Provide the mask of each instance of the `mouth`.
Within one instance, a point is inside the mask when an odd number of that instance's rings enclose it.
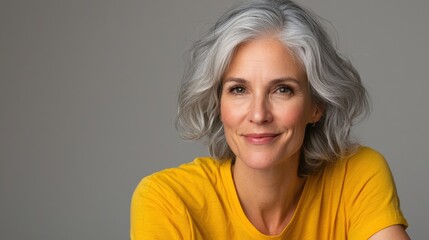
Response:
[[[262,145],[272,143],[275,139],[276,141],[277,137],[281,134],[273,133],[252,133],[248,134],[244,134],[243,136],[248,143],[256,145]]]

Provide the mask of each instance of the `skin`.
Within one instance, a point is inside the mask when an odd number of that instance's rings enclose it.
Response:
[[[410,238],[406,232],[402,225],[394,225],[392,226],[391,226],[381,230],[369,238],[371,240],[409,240]]]
[[[230,147],[236,156],[236,160],[233,169],[234,182],[244,211],[249,219],[258,230],[267,235],[275,235],[280,233],[289,222],[292,217],[302,191],[305,179],[297,177],[298,163],[306,125],[317,121],[321,118],[322,111],[312,102],[305,73],[289,51],[276,38],[261,38],[241,45],[235,53],[228,69],[224,74],[221,98],[221,119],[224,125],[225,136]]]
[[[293,215],[302,192],[305,179],[297,176],[298,164],[305,133],[306,125],[319,121],[324,110],[312,101],[305,71],[287,48],[274,37],[268,36],[245,43],[239,46],[233,56],[229,66],[223,77],[221,99],[221,119],[223,123],[226,139],[236,158],[232,170],[235,186],[243,209],[250,222],[261,232],[267,235],[279,235],[290,221]],[[409,239],[401,226],[392,226],[382,230],[371,237],[371,239]],[[390,238],[394,235],[400,238]]]

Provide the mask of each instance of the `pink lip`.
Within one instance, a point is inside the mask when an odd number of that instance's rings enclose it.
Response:
[[[248,134],[245,134],[243,135],[247,142],[251,144],[259,145],[268,144],[274,141],[279,134],[271,133],[252,133]]]

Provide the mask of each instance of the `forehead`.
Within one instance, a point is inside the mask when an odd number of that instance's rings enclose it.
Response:
[[[306,80],[306,75],[299,61],[293,54],[291,50],[279,40],[274,37],[267,37],[256,39],[240,44],[235,50],[228,68],[223,77],[234,77],[247,79],[251,80],[253,78],[278,78],[291,77],[299,79]]]

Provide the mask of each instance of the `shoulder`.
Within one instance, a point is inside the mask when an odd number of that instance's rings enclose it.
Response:
[[[394,184],[390,169],[387,162],[382,154],[370,147],[362,146],[353,154],[343,159],[338,160],[335,162],[326,166],[323,176],[337,183],[342,182],[343,191],[346,193],[352,193],[356,191],[360,192],[359,188],[378,187],[381,183],[385,186],[389,185],[394,188]],[[373,183],[368,185],[368,182]]]
[[[334,215],[338,214],[339,218],[344,219],[344,223],[347,230],[347,239],[367,239],[375,233],[386,227],[394,225],[400,225],[407,226],[407,223],[401,211],[394,181],[389,167],[383,155],[371,148],[367,147],[360,147],[354,154],[350,156],[327,165],[321,173],[314,176],[314,178],[311,182],[311,190],[323,196],[324,206],[339,206],[337,207],[328,207],[323,211],[334,211]]]
[[[349,215],[350,227],[349,235],[350,239],[366,239],[373,234],[388,226],[397,224],[407,226],[407,223],[401,211],[393,177],[387,162],[383,156],[375,150],[368,147],[361,147],[358,152],[343,162],[345,173],[343,194],[346,211]]]
[[[173,222],[172,218],[181,219],[183,223],[190,219],[189,214],[194,214],[204,207],[207,203],[207,199],[215,199],[221,181],[221,170],[222,166],[227,166],[228,161],[218,161],[209,157],[201,157],[189,163],[183,164],[177,167],[163,170],[152,174],[143,178],[136,188],[132,197],[131,205],[132,219],[137,220],[141,215],[153,222],[153,217],[160,218],[165,218]]]
[[[189,180],[196,179],[194,180],[209,179],[215,177],[219,170],[221,162],[210,157],[200,157],[195,159],[191,162],[183,164],[177,167],[173,168],[166,169],[155,173],[147,177],[155,181],[169,181],[174,180],[175,183],[179,180]]]
[[[361,146],[356,152],[349,156],[338,160],[325,166],[325,169],[320,173],[314,176],[315,181],[319,184],[325,183],[323,190],[325,192],[332,192],[336,194],[341,194],[343,201],[352,202],[356,197],[361,196],[363,192],[374,193],[374,191],[386,193],[386,190],[395,191],[395,187],[392,175],[388,165],[382,154],[375,150],[369,147]]]
[[[339,181],[341,178],[345,183],[349,181],[360,181],[366,179],[371,178],[372,175],[377,174],[390,175],[390,170],[386,161],[383,155],[377,151],[369,147],[361,146],[356,152],[349,156],[338,160],[325,166],[325,168],[321,174],[326,178],[330,178],[334,181]]]
[[[341,164],[343,169],[345,173],[345,184],[349,186],[353,191],[357,190],[356,187],[360,186],[365,188],[369,188],[371,187],[379,189],[381,191],[388,190],[384,187],[388,187],[393,190],[395,187],[393,178],[389,167],[387,162],[382,154],[375,150],[371,148],[367,147],[361,147],[355,154],[348,158],[343,160]],[[382,187],[382,189],[378,188]]]
[[[357,152],[345,160],[346,162],[347,160],[347,165],[360,169],[364,170],[365,169],[376,169],[383,168],[387,167],[387,163],[383,155],[379,152],[369,147],[363,146],[357,150]]]
[[[224,163],[209,157],[199,157],[188,163],[183,164],[177,167],[165,169],[147,176],[142,179],[136,188],[135,193],[144,194],[155,194],[166,195],[179,193],[183,194],[190,191],[190,185],[194,191],[197,188],[205,186],[214,182],[219,178],[220,166]]]
[[[396,188],[392,174],[385,158],[377,151],[369,147],[360,147],[354,154],[346,158],[340,160],[327,166],[321,176],[323,176],[323,182],[330,183],[326,186],[334,187],[334,189],[329,188],[324,190],[328,192],[332,191],[337,194],[340,194],[346,210],[350,213],[350,211],[363,212],[361,208],[356,206],[356,202],[363,207],[368,209],[379,206],[382,204],[394,205],[394,208],[399,207],[396,194]]]
[[[210,185],[216,169],[219,164],[216,160],[209,158],[198,158],[193,161],[174,168],[166,169],[152,174],[143,178],[138,185],[135,190],[131,200],[130,219],[131,230],[130,234],[132,239],[142,238],[143,236],[148,239],[191,239],[193,233],[191,211],[200,202],[204,202],[202,196],[200,187]]]

